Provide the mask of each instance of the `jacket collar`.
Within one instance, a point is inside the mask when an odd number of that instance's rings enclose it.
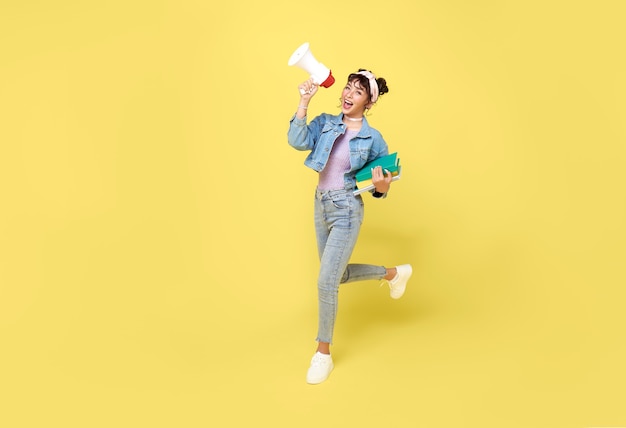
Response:
[[[371,136],[370,127],[365,116],[363,116],[362,126],[357,136],[362,137],[369,137]],[[337,114],[339,115],[333,116],[333,117],[332,121],[334,125],[339,126],[344,125],[343,122],[343,118],[344,114],[342,113]]]

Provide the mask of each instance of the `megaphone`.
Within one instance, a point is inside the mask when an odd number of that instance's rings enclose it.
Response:
[[[332,75],[332,71],[316,60],[310,50],[309,43],[307,41],[295,50],[289,59],[288,64],[290,66],[297,66],[308,72],[314,83],[326,88],[330,87],[335,81]]]

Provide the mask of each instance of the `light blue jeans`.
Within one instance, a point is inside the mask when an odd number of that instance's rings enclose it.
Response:
[[[337,311],[339,284],[363,280],[380,279],[386,275],[386,268],[382,266],[348,263],[356,243],[363,219],[364,211],[363,201],[361,195],[354,196],[351,190],[339,190],[321,191],[316,189],[314,218],[320,263],[318,282],[319,320],[317,341],[331,343]]]

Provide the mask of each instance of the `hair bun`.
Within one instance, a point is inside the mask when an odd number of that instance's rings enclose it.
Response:
[[[376,79],[379,89],[379,95],[381,95],[389,92],[389,87],[388,89],[387,84],[386,79],[385,79],[381,77]]]

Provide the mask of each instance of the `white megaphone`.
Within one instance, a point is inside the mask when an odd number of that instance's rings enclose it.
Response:
[[[308,41],[296,49],[289,59],[288,64],[290,66],[297,66],[308,72],[314,83],[326,88],[330,87],[335,81],[332,75],[332,71],[316,60],[310,50]]]

